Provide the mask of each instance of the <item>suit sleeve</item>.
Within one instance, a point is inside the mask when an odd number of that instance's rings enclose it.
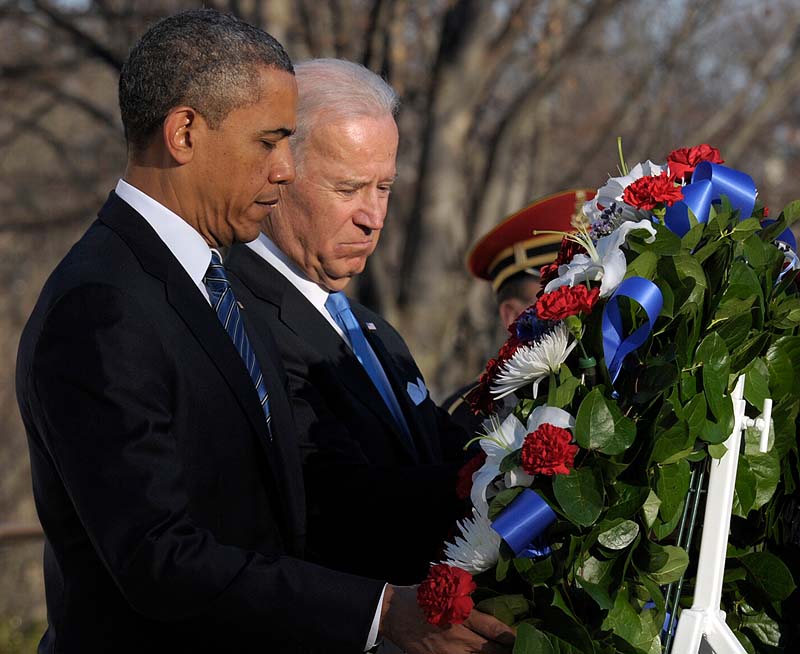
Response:
[[[164,354],[158,332],[132,299],[116,289],[102,284],[77,288],[61,298],[46,316],[28,371],[29,403],[36,429],[92,547],[133,609],[160,622],[204,617],[210,629],[233,628],[270,635],[289,634],[292,640],[314,646],[323,643],[362,650],[383,583],[336,572],[275,553],[257,553],[218,543],[209,530],[193,523],[188,510],[190,499],[178,444],[172,428],[174,399],[179,387],[173,358]]]

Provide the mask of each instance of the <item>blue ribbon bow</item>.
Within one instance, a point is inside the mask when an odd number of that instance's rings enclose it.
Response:
[[[525,488],[494,521],[491,526],[501,537],[517,556],[532,558],[549,554],[551,548],[541,543],[535,542],[556,519],[556,514],[550,507],[536,492]]]
[[[641,277],[630,277],[622,282],[606,304],[602,317],[602,330],[605,362],[610,374],[612,385],[616,380],[626,357],[644,343],[650,334],[663,305],[663,296],[658,286],[651,281]],[[628,297],[641,305],[648,317],[647,321],[625,337],[618,301],[620,297]]]
[[[684,199],[666,208],[665,223],[668,228],[679,236],[684,236],[692,226],[689,217],[690,210],[699,224],[708,222],[711,204],[720,202],[722,194],[727,196],[733,208],[738,210],[740,219],[749,218],[753,212],[757,191],[753,179],[745,173],[722,165],[709,162],[702,162],[695,167],[691,183],[683,187]]]

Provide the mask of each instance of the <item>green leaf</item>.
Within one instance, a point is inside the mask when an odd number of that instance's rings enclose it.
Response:
[[[629,546],[634,540],[639,532],[639,525],[631,520],[624,520],[602,533],[598,537],[598,542],[602,545],[612,550],[620,550]]]
[[[504,473],[508,472],[520,466],[521,462],[520,455],[522,450],[516,450],[506,455],[502,460],[499,466],[499,472]]]
[[[695,354],[695,364],[702,365],[702,372],[703,386],[707,403],[713,415],[719,419],[725,414],[723,404],[731,405],[730,397],[726,394],[730,364],[728,348],[722,338],[717,333],[711,332],[699,345]]]
[[[576,582],[585,590],[601,609],[608,610],[614,605],[610,594],[613,575],[614,560],[602,560],[589,556],[576,573]]]
[[[705,421],[707,413],[707,404],[703,394],[699,393],[690,399],[684,408],[684,418],[687,422],[690,434],[698,434],[701,430]]]
[[[769,599],[781,601],[786,599],[796,588],[790,571],[780,558],[768,552],[755,552],[741,557],[740,562],[748,571],[748,580],[762,590]]]
[[[735,241],[739,241],[743,240],[761,229],[761,226],[759,220],[755,218],[747,218],[736,225],[733,230],[731,236]]]
[[[659,585],[663,585],[678,581],[688,566],[689,560],[688,554],[683,548],[672,545],[667,545],[662,547],[663,552],[667,555],[666,561],[662,566],[655,570],[648,572],[648,576]]]
[[[656,470],[656,493],[661,501],[659,514],[664,522],[670,522],[681,509],[688,492],[690,481],[690,470],[689,465],[684,459],[675,463],[659,466]]]
[[[651,460],[661,464],[674,462],[683,458],[692,452],[695,438],[690,432],[688,425],[685,421],[681,420],[670,428],[660,433],[656,432],[657,434],[651,456]]]
[[[616,596],[613,608],[609,611],[601,626],[602,630],[610,630],[618,637],[632,645],[637,649],[641,649],[642,645],[652,641],[653,637],[658,635],[658,629],[648,628],[647,622],[641,621],[639,612],[631,603],[627,591],[621,590]],[[649,644],[644,651],[649,651]]]
[[[590,526],[597,520],[603,508],[604,490],[602,480],[594,469],[587,467],[571,470],[569,475],[555,475],[553,482],[553,488],[555,496],[565,515],[569,520],[583,526]]]
[[[661,503],[660,499],[654,491],[650,490],[648,497],[642,508],[643,515],[645,520],[645,524],[649,527],[652,527],[658,514]]]
[[[626,279],[630,277],[642,277],[650,280],[654,279],[659,256],[654,252],[649,250],[643,252],[628,264],[625,276]]]
[[[776,449],[772,447],[765,453],[760,452],[759,448],[760,438],[760,432],[754,429],[746,429],[745,434],[745,446],[743,455],[747,461],[755,479],[755,495],[752,508],[758,509],[765,505],[773,496],[780,478],[780,459]]]
[[[749,606],[745,605],[747,610],[743,610],[740,616],[740,628],[749,630],[762,642],[773,647],[778,647],[781,635],[779,624],[765,613],[763,610],[757,612]]]
[[[755,498],[755,493],[756,479],[750,468],[748,461],[744,457],[740,457],[737,472],[733,501],[732,511],[734,515],[746,517],[753,506]]]
[[[760,410],[763,406],[764,399],[771,397],[769,386],[769,370],[763,358],[756,358],[744,369],[745,379],[744,397],[750,404]]]
[[[516,638],[513,649],[513,654],[557,654],[550,642],[550,639],[542,632],[532,625],[527,623],[523,623],[517,626]]]
[[[799,384],[798,374],[800,374],[800,336],[787,336],[779,339],[772,344],[768,350],[765,359],[769,373],[769,384],[773,399],[777,399],[787,395],[793,395]]]
[[[609,455],[621,454],[633,443],[636,433],[635,423],[621,414],[618,405],[614,402],[608,403],[599,388],[594,388],[582,401],[576,417],[575,437],[579,445],[585,449],[596,450]]]
[[[547,581],[552,576],[554,569],[552,557],[547,557],[535,561],[528,558],[514,558],[512,563],[520,577],[532,586],[540,585]]]
[[[612,520],[616,518],[627,518],[633,516],[642,506],[647,499],[650,491],[649,487],[644,485],[639,486],[617,481],[612,486],[614,496],[609,502],[611,505],[606,514],[606,519]],[[604,475],[606,479],[609,477]]]
[[[493,616],[502,622],[508,625],[513,625],[519,617],[524,616],[529,611],[529,602],[522,594],[515,594],[513,595],[502,595],[488,598],[483,600],[476,605],[476,608],[482,612]]]
[[[724,443],[716,443],[708,445],[707,449],[710,456],[715,459],[719,459],[724,456],[728,449]]]
[[[569,376],[559,384],[552,397],[548,405],[558,408],[564,408],[571,404],[576,390],[580,387],[581,383],[577,377]]]

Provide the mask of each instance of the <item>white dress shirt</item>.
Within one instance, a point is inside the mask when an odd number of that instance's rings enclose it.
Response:
[[[116,194],[140,214],[147,221],[185,270],[205,298],[209,301],[208,293],[203,281],[211,260],[211,249],[199,233],[179,216],[146,194],[120,178],[115,189]]]

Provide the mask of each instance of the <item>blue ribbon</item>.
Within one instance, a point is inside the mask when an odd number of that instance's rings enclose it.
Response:
[[[612,384],[615,382],[626,357],[644,343],[650,334],[663,305],[663,296],[657,285],[643,277],[630,277],[621,283],[604,308],[602,319],[602,330],[605,362],[610,374]],[[619,297],[627,297],[639,303],[647,314],[648,320],[625,338],[618,302]]]
[[[711,204],[720,202],[722,194],[727,196],[733,208],[738,210],[740,219],[750,218],[754,208],[757,192],[753,179],[745,173],[722,165],[709,162],[702,162],[696,166],[692,178],[692,182],[683,187],[684,199],[667,207],[664,220],[667,227],[679,236],[685,235],[691,227],[689,211],[694,215],[698,223],[707,223],[709,216]]]
[[[501,537],[517,556],[523,555],[532,558],[545,555],[550,553],[550,548],[540,543],[533,543],[556,520],[556,514],[544,500],[535,492],[530,489],[524,489],[502,512],[494,521],[491,526]]]

